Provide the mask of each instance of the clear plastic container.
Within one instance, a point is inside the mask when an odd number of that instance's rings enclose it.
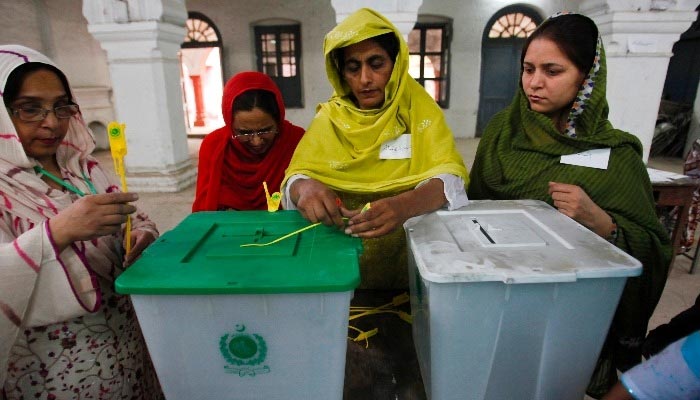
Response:
[[[627,278],[641,274],[641,263],[542,201],[524,200],[520,201],[473,201],[467,206],[455,211],[440,211],[411,219],[405,225],[409,249],[409,268],[414,341],[427,394],[430,399],[526,399],[551,400],[582,399]]]

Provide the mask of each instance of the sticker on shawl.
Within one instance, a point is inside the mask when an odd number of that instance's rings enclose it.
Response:
[[[569,155],[562,155],[560,163],[600,169],[607,169],[611,150],[610,148],[605,148],[601,149],[595,149]]]
[[[235,331],[224,334],[219,341],[219,349],[223,357],[229,364],[223,367],[227,373],[236,374],[242,377],[248,376],[253,377],[257,375],[269,373],[270,369],[268,365],[263,365],[267,355],[267,346],[265,341],[259,334],[252,334],[245,332],[247,326],[240,324],[236,324]]]
[[[403,134],[396,139],[385,142],[381,145],[379,157],[381,159],[406,159],[411,158],[411,134]]]

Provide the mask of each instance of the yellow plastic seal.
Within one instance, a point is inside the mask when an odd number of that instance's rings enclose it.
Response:
[[[276,212],[279,208],[282,196],[280,192],[275,192],[271,194],[269,193],[267,184],[264,180],[263,185],[266,197],[267,205],[269,212]]]
[[[113,121],[108,124],[107,130],[110,146],[111,154],[113,159],[115,172],[120,178],[122,192],[126,193],[128,190],[126,179],[126,174],[124,164],[124,157],[127,153],[127,144],[125,136],[125,124]],[[125,231],[125,250],[127,255],[130,251],[131,247],[131,220],[130,216],[127,216]]]

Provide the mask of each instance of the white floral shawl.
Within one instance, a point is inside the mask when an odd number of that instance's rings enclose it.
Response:
[[[89,241],[77,242],[58,254],[49,229],[50,219],[77,199],[76,195],[52,189],[32,169],[37,162],[25,154],[7,109],[3,105],[0,113],[0,389],[5,379],[8,355],[21,328],[47,325],[99,310],[101,294],[100,285],[110,284],[122,269],[122,235],[112,235]],[[71,118],[67,134],[56,154],[63,176],[73,185],[86,193],[91,192],[82,175],[88,176],[98,193],[119,191],[113,178],[107,176],[95,159],[89,156],[94,149],[94,138],[79,113]],[[0,95],[4,92],[9,74],[20,65],[26,62],[54,63],[42,55],[24,46],[2,45],[0,51]],[[133,220],[133,229],[146,229],[157,235],[154,224],[140,212]]]

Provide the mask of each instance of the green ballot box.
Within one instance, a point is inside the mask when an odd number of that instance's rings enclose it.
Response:
[[[264,211],[195,212],[162,236],[145,251],[139,260],[116,280],[117,291],[131,296],[150,353],[167,399],[225,398],[246,399],[342,399],[349,306],[353,291],[360,282],[358,257],[362,249],[360,239],[350,237],[336,228],[319,225],[313,227],[295,211],[268,212]]]

